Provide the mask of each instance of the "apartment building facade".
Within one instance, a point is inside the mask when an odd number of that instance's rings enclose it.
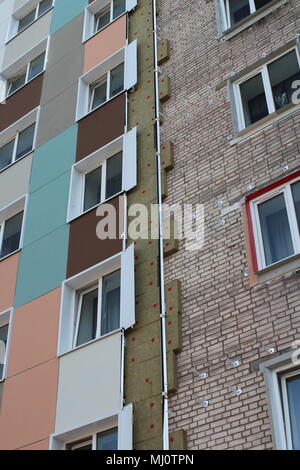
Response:
[[[300,79],[298,26],[300,11],[296,0],[191,0],[187,2],[136,0],[1,0],[0,5],[0,299],[0,449],[56,450],[251,449],[295,449],[300,447],[299,363],[297,353],[299,336],[300,170],[298,135],[299,106],[296,83]],[[202,208],[191,215],[196,225],[201,218],[201,241],[191,247],[174,232],[163,238],[162,201],[171,206],[189,204]],[[172,228],[179,226],[175,215],[169,222]],[[149,236],[149,228],[156,226],[155,236]],[[146,225],[141,218],[143,208],[146,212]]]

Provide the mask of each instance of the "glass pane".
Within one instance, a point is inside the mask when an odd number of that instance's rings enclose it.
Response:
[[[290,417],[293,448],[295,450],[300,450],[300,375],[293,377],[286,380],[289,406]]]
[[[98,296],[98,288],[97,288],[87,293],[82,295],[82,301],[81,306],[79,327],[78,332],[76,345],[78,346],[92,340],[96,338],[97,320]]]
[[[35,124],[33,124],[19,134],[17,147],[16,156],[16,160],[17,160],[31,151],[33,147],[33,143],[35,130]]]
[[[44,68],[45,57],[45,53],[43,53],[40,55],[32,61],[31,61],[29,69],[28,80],[29,81],[35,77],[42,72],[43,72]]]
[[[113,3],[113,19],[117,18],[119,16],[125,12],[126,8],[126,0],[114,0]]]
[[[10,81],[9,83],[9,87],[8,96],[9,96],[20,88],[25,84],[26,80],[26,74],[23,74],[17,78]]]
[[[79,441],[68,444],[67,444],[66,448],[67,450],[76,451],[80,451],[84,450],[87,451],[91,451],[92,449],[92,442],[91,437],[90,439],[86,439],[83,441]]]
[[[292,95],[295,90],[296,89],[292,89],[292,83],[296,80],[300,80],[300,74],[299,65],[295,50],[294,50],[277,60],[271,63],[268,67],[269,74],[272,88],[275,105],[276,109],[278,109],[290,103],[291,103]]]
[[[105,451],[113,450],[117,450],[118,448],[118,433],[117,429],[115,429],[107,432],[103,433],[97,435],[97,450],[107,450]]]
[[[92,90],[92,97],[91,110],[95,109],[107,101],[107,82],[105,79],[105,81],[98,85],[93,87]]]
[[[10,254],[19,249],[20,237],[21,233],[23,216],[23,212],[21,212],[16,215],[5,221],[1,252],[0,254],[0,258],[4,257]]]
[[[26,28],[29,25],[35,20],[35,16],[36,10],[33,10],[21,19],[19,20],[18,31],[19,32]]]
[[[229,0],[230,17],[231,25],[232,26],[242,20],[250,14],[249,0]]]
[[[85,175],[85,182],[84,201],[84,205],[83,210],[86,211],[92,207],[100,203],[101,199],[101,183],[102,167],[99,167],[89,173]]]
[[[53,0],[43,0],[39,5],[38,15],[39,17],[43,15],[46,12],[52,7]]]
[[[95,16],[96,23],[95,32],[97,32],[99,31],[110,23],[110,6],[108,6],[108,7]]]
[[[111,76],[110,93],[110,97],[112,97],[121,92],[124,88],[124,64],[122,63],[111,71]]]
[[[258,208],[259,212],[264,249],[266,261],[266,266],[286,258],[294,253],[286,206],[285,205],[284,195],[281,194],[263,203],[259,204]]]
[[[258,121],[264,117],[268,115],[268,109],[264,90],[262,78],[260,73],[241,84],[240,87],[241,94],[246,127]]]
[[[122,151],[107,160],[106,188],[106,199],[109,198],[118,193],[122,190]]]
[[[3,374],[5,361],[6,345],[7,345],[8,331],[9,326],[7,323],[7,325],[0,327],[0,381],[3,377]]]
[[[119,328],[120,324],[120,271],[117,271],[108,275],[103,278],[102,297],[101,324],[101,335],[104,335]]]
[[[13,152],[15,140],[13,140],[11,141],[0,148],[0,170],[4,169],[6,167],[12,163]]]
[[[255,0],[255,6],[257,11],[260,7],[261,8],[266,5],[272,1],[274,0]]]
[[[300,233],[300,181],[296,183],[295,183],[292,185],[291,186],[295,208],[298,225],[299,231]]]

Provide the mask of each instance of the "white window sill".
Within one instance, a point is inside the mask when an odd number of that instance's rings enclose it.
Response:
[[[254,124],[251,125],[241,131],[230,141],[230,145],[235,145],[240,143],[254,136],[260,132],[285,119],[291,115],[298,112],[300,109],[300,105],[290,104],[282,108],[267,116]]]
[[[70,223],[75,220],[81,217],[94,210],[102,205],[107,203],[113,199],[124,194],[124,190],[121,191],[110,197],[99,203],[74,217],[67,219],[67,223]]]
[[[274,0],[271,3],[264,6],[254,13],[248,16],[243,20],[238,23],[232,27],[226,30],[222,33],[221,40],[225,41],[230,39],[259,21],[263,18],[277,10],[279,8],[286,4],[289,0]]]
[[[119,334],[123,331],[122,330],[121,328],[118,329],[113,331],[102,336],[96,338],[88,342],[81,345],[77,346],[62,353],[57,355],[59,358],[67,355],[76,351],[84,348],[89,346],[90,345],[107,338],[114,335]]]
[[[0,259],[0,263],[8,258],[21,251],[21,247],[18,248],[18,249],[7,255],[1,258]]]
[[[50,9],[45,12],[40,16],[33,21],[23,29],[15,34],[15,35],[11,37],[6,40],[5,45],[9,44],[12,41],[17,37],[21,35],[22,33],[28,29],[34,24],[38,21],[43,17],[53,10],[54,6],[53,5]]]
[[[297,253],[289,257],[279,261],[260,270],[256,274],[258,278],[258,284],[262,284],[276,277],[278,277],[296,270],[299,270],[300,266],[300,253]]]
[[[88,42],[89,40],[93,38],[98,34],[102,32],[106,29],[111,25],[114,23],[127,13],[128,12],[125,12],[123,13],[117,17],[112,21],[98,31],[94,32],[91,36],[88,37],[83,39],[82,42],[84,44]]]
[[[18,92],[21,90],[34,80],[45,72],[45,68],[44,70],[28,81],[23,85],[12,93],[6,96],[3,101],[2,104],[6,104],[5,102],[8,100]]]
[[[103,103],[94,109],[88,112],[84,115],[76,119],[76,122],[78,122],[83,119],[95,112],[113,100],[122,94],[127,90],[123,89],[122,91],[112,97],[108,100]]]
[[[13,165],[17,164],[17,163],[25,158],[30,155],[35,151],[35,148],[32,149],[32,150],[21,157],[8,165],[7,166],[0,170],[0,176],[1,174],[1,173],[12,167]]]

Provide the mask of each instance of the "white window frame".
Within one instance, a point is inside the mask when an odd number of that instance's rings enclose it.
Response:
[[[120,271],[120,268],[115,271],[113,271],[99,278],[97,283],[90,287],[86,289],[80,291],[80,293],[76,292],[77,298],[79,297],[78,302],[77,314],[76,323],[74,331],[73,348],[74,349],[88,343],[84,343],[79,346],[77,344],[79,329],[80,325],[82,304],[84,295],[94,290],[98,289],[97,315],[96,336],[90,341],[94,341],[100,338],[111,334],[120,329],[119,328],[103,335],[101,333],[102,313],[102,307],[103,280],[105,276],[112,274],[117,271]],[[120,304],[119,320],[121,315],[121,306]],[[120,273],[120,285],[121,283],[121,271]]]
[[[274,189],[251,201],[250,206],[251,216],[253,228],[257,261],[259,270],[263,270],[264,268],[272,266],[282,262],[282,261],[287,260],[300,253],[300,237],[294,202],[291,189],[291,185],[299,181],[300,181],[300,177],[298,177]],[[268,266],[265,259],[264,247],[258,207],[262,203],[271,199],[283,193],[286,206],[294,252],[291,256]]]
[[[113,19],[113,0],[95,0],[95,1],[87,5],[85,9],[84,23],[82,43],[88,40],[102,31],[107,27],[126,13],[134,9],[137,5],[137,0],[126,0],[126,7],[124,12],[117,17]],[[110,5],[110,23],[109,23],[98,31],[96,31],[96,17]]]
[[[292,434],[290,418],[289,405],[287,390],[286,379],[296,376],[300,376],[300,369],[282,374],[280,378],[281,382],[282,397],[283,407],[283,413],[284,417],[286,434],[287,444],[287,448],[291,450],[293,450]]]
[[[116,427],[108,428],[104,430],[103,429],[98,431],[99,432],[95,432],[89,436],[84,437],[82,438],[87,440],[82,440],[82,442],[77,444],[71,445],[73,441],[69,442],[65,444],[65,448],[69,447],[68,446],[72,445],[73,448],[69,450],[75,450],[85,446],[85,445],[92,444],[92,450],[95,451],[97,450],[97,439],[99,435],[107,433],[110,431],[118,430],[118,429],[117,425]]]
[[[13,252],[1,258],[0,257],[0,262],[5,259],[11,256],[21,250],[23,246],[24,230],[25,224],[25,220],[27,209],[28,195],[26,194],[20,198],[4,208],[0,209],[0,253],[1,253],[3,237],[4,234],[5,222],[14,216],[21,212],[23,212],[22,224],[20,236],[19,247]]]
[[[5,349],[4,364],[2,378],[0,375],[0,383],[4,381],[6,379],[7,375],[8,360],[11,341],[12,326],[14,310],[13,308],[10,308],[0,313],[0,327],[2,327],[8,325],[8,331],[6,348]],[[1,344],[0,347],[1,349]]]
[[[120,329],[127,329],[133,326],[135,322],[135,285],[134,262],[134,244],[131,244],[127,249],[82,272],[68,279],[63,282],[62,291],[60,315],[60,326],[58,348],[58,357],[68,352],[85,346],[95,341],[113,334],[113,332],[109,333],[77,347],[74,347],[74,341],[78,309],[78,291],[84,289],[88,286],[94,285],[99,282],[99,279],[118,270],[120,270]],[[101,303],[99,302],[100,307],[101,309]]]
[[[111,75],[113,70],[117,67],[123,63],[121,61],[121,63],[112,69],[107,72],[104,76],[99,79],[99,83],[97,82],[94,86],[93,82],[90,86],[90,95],[89,112],[92,112],[108,102],[109,101],[120,94],[124,92],[124,76],[123,79],[123,89],[119,92],[116,94],[111,96]],[[95,91],[96,89],[105,83],[106,81],[106,98],[105,102],[100,105],[93,108],[92,107],[94,99]]]
[[[70,222],[76,218],[111,199],[115,198],[122,193],[128,191],[137,185],[137,129],[135,126],[131,131],[116,139],[100,149],[76,163],[72,166],[67,221]],[[120,152],[122,152],[122,187],[120,192],[106,199],[106,174],[107,160]],[[100,203],[83,212],[84,199],[85,179],[86,174],[102,166],[101,183],[101,199]]]
[[[56,0],[52,0],[52,5],[47,11],[40,15],[38,14],[39,10],[39,6],[42,0],[30,0],[24,4],[13,13],[10,23],[6,40],[6,44],[8,42],[20,34],[21,34],[28,28],[38,20],[48,13],[53,9]],[[35,10],[35,16],[31,23],[24,28],[20,31],[18,31],[19,26],[19,22],[26,16]]]
[[[43,73],[45,71],[46,55],[46,51],[40,54],[29,62],[23,72],[13,79],[7,81],[7,92],[6,97],[8,98],[18,91],[27,84]],[[42,71],[33,77],[29,79],[30,68],[33,61],[43,54],[45,54],[44,59],[44,63]],[[25,75],[25,81],[23,85],[22,85],[12,93],[10,95],[10,90],[15,80],[24,75]]]
[[[86,439],[85,443],[92,441],[93,450],[96,450],[97,439],[97,435],[114,429],[118,429],[118,450],[133,450],[133,404],[129,404],[120,410],[118,414],[111,416],[105,416],[99,417],[98,421],[93,423],[83,424],[80,428],[68,430],[62,434],[54,434],[50,436],[50,441],[49,450],[66,450],[66,447],[74,442]]]
[[[249,128],[252,124],[246,126],[242,97],[240,86],[248,80],[260,74],[262,77],[263,86],[268,108],[268,115],[275,113],[276,109],[273,96],[271,84],[268,71],[268,66],[272,63],[283,57],[291,52],[295,49],[297,60],[298,58],[299,72],[300,70],[300,58],[299,51],[296,45],[289,49],[272,60],[267,62],[262,66],[258,68],[254,71],[243,77],[239,80],[233,83],[233,87],[236,111],[238,123],[238,131]]]
[[[37,131],[40,112],[40,107],[33,110],[29,113],[1,132],[0,133],[0,149],[4,146],[15,139],[14,149],[13,153],[13,157],[11,163],[2,169],[0,172],[4,171],[12,165],[18,162],[27,156],[33,153],[36,147]],[[35,123],[35,130],[34,134],[32,150],[17,160],[15,160],[16,155],[17,143],[18,138],[19,134],[25,130]]]
[[[0,149],[14,140],[14,144],[11,162],[5,167],[1,170],[0,171],[4,171],[7,168],[15,163],[15,162],[20,160],[33,152],[33,145],[31,150],[18,159],[16,160],[17,149],[19,140],[19,135],[27,129],[26,127],[24,130],[17,132],[17,133],[14,138],[10,140],[4,144],[0,146]],[[36,130],[34,131],[33,144],[34,142],[35,138]],[[31,127],[32,123],[31,125],[27,127]]]

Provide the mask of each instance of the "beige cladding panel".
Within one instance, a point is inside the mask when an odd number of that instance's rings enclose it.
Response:
[[[71,429],[75,429],[89,423],[93,423],[103,416],[111,416],[119,412],[120,404],[121,347],[121,333],[118,332],[114,334],[73,351],[61,357],[60,364],[55,434],[59,434]]]
[[[0,209],[10,204],[20,198],[28,192],[32,161],[32,154],[31,154],[15,163],[5,170],[0,173]]]

